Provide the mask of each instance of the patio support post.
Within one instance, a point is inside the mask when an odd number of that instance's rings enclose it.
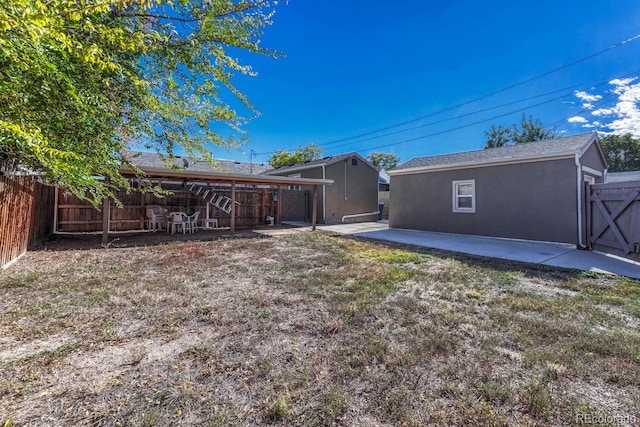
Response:
[[[54,234],[58,232],[58,216],[59,194],[59,188],[56,184],[54,191],[54,213],[53,228],[53,232]]]
[[[281,214],[282,206],[282,192],[281,187],[279,184],[277,187],[277,213],[276,224],[281,224],[281,220],[282,218]]]
[[[146,196],[145,195],[142,191],[140,191],[140,195],[141,199],[140,205],[141,209],[140,218],[140,229],[143,230],[145,229],[145,220],[146,216],[145,201]],[[139,179],[138,182],[138,189],[140,190],[142,189],[142,183]]]
[[[313,192],[312,213],[312,231],[316,231],[317,211],[317,200],[318,192],[317,185],[313,185]]]
[[[108,241],[109,224],[110,216],[110,199],[104,196],[102,206],[102,243],[107,245]],[[106,178],[106,183],[109,184],[110,180],[109,178]]]
[[[235,204],[236,198],[236,181],[232,181],[231,184],[231,197],[232,201],[231,208],[231,234],[234,235],[235,233],[235,228],[236,202]]]

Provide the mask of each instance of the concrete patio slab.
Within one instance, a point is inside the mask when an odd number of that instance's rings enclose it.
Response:
[[[575,246],[570,244],[475,236],[402,229],[390,229],[385,221],[348,224],[318,225],[318,229],[337,233],[419,246],[487,257],[532,263],[549,266],[576,269],[601,273],[620,275],[640,279],[640,263],[624,258],[613,255],[595,251],[577,250]],[[309,223],[288,222],[288,224],[310,229]]]

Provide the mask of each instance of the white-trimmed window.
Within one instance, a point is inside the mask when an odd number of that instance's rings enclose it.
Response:
[[[452,180],[453,198],[453,213],[475,213],[475,180]]]

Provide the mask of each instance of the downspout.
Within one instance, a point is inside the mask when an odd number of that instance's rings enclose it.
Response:
[[[348,198],[347,193],[347,160],[345,160],[344,163],[344,198],[345,202]]]
[[[322,206],[323,204],[322,219],[323,223],[326,223],[326,185],[322,185]],[[323,162],[322,167],[322,179],[326,181],[326,166]]]
[[[583,241],[583,226],[582,205],[583,201],[581,196],[583,191],[582,178],[582,174],[581,165],[579,159],[579,154],[575,153],[575,162],[577,170],[577,209],[578,231],[578,249],[585,249],[585,245]]]

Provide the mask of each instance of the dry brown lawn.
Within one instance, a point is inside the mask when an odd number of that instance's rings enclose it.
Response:
[[[14,426],[223,426],[271,425],[312,426],[525,425],[579,425],[601,420],[611,425],[638,425],[640,412],[640,281],[556,270],[334,236],[326,233],[295,232],[271,237],[248,236],[207,241],[177,242],[141,247],[118,243],[102,249],[78,249],[53,242],[43,250],[30,252],[0,275],[0,425],[11,420]]]

